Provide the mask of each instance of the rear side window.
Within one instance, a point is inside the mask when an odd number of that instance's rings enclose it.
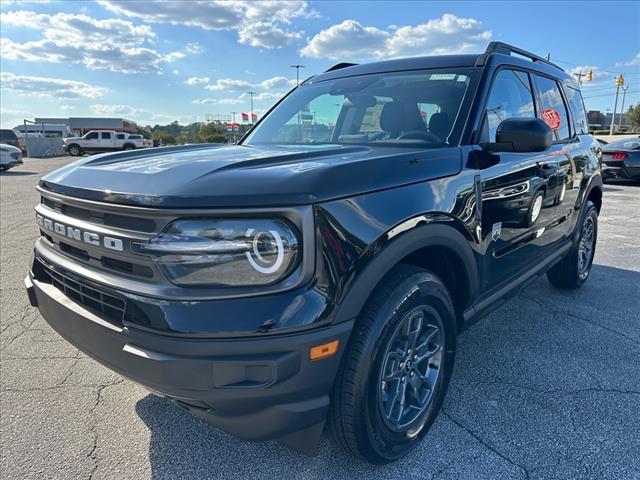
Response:
[[[125,135],[123,134],[116,134],[116,138],[121,140],[125,139]]]
[[[549,126],[553,132],[555,141],[562,141],[570,138],[570,133],[567,110],[558,85],[556,81],[542,76],[535,75],[535,80],[537,92],[541,106],[541,110],[538,115]]]
[[[111,139],[112,137],[112,136],[111,132],[102,132],[101,134],[101,138],[104,139]]]
[[[495,136],[498,125],[507,118],[535,118],[535,112],[531,84],[527,73],[508,69],[499,70],[493,82],[486,106],[481,133],[481,142],[496,142]]]
[[[576,134],[588,134],[588,122],[581,93],[579,90],[568,87],[566,90],[567,98],[573,121],[574,129]]]
[[[12,130],[8,129],[3,129],[1,130],[0,131],[0,141],[4,142],[7,141],[13,141],[17,140],[17,136],[16,135]]]

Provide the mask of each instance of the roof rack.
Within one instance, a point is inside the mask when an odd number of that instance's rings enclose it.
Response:
[[[476,65],[480,66],[485,63],[490,54],[495,53],[508,55],[515,54],[529,59],[534,62],[542,62],[564,71],[561,67],[544,58],[532,53],[509,44],[502,42],[498,42],[494,41],[489,43],[483,55],[479,56]]]
[[[337,64],[336,64],[331,67],[324,72],[324,73],[333,71],[348,67],[355,66],[359,65],[355,63],[342,62]]]

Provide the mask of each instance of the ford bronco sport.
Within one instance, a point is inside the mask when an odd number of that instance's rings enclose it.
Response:
[[[362,65],[340,64],[305,81],[277,104],[236,146],[190,145],[102,155],[78,161],[43,177],[37,187],[42,199],[34,211],[40,232],[26,284],[30,300],[55,330],[93,358],[227,432],[248,440],[276,439],[301,451],[313,452],[324,426],[342,447],[369,462],[386,463],[406,455],[425,437],[443,402],[452,373],[458,332],[544,274],[555,287],[574,290],[587,280],[593,259],[602,194],[599,143],[589,135],[580,90],[571,75],[536,55],[502,43],[491,43],[484,54],[415,58]]]

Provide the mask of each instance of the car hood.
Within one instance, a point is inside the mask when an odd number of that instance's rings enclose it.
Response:
[[[82,137],[66,137],[62,140],[66,143],[70,142],[71,141],[77,141],[82,139]]]
[[[93,156],[68,165],[47,175],[40,180],[40,187],[61,194],[93,200],[129,205],[178,208],[191,207],[269,206],[306,204],[368,192],[455,174],[461,169],[460,148],[416,149],[408,146],[396,147],[340,146],[335,145],[293,146],[228,146],[190,145]]]

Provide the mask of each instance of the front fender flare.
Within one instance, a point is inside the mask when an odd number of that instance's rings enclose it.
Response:
[[[352,282],[338,307],[334,322],[346,321],[357,318],[372,292],[388,272],[404,258],[414,252],[427,247],[440,247],[445,248],[455,255],[462,265],[466,276],[465,280],[470,300],[475,297],[479,289],[478,267],[469,241],[462,233],[452,226],[430,223],[417,226],[389,240],[389,234],[384,234],[378,242],[378,251],[358,274]]]

